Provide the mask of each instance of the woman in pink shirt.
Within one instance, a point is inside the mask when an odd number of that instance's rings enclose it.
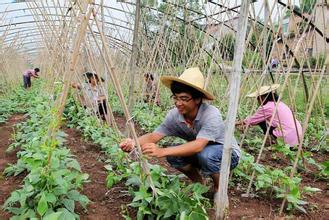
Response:
[[[269,133],[272,140],[276,140],[278,138],[283,138],[284,143],[288,144],[291,148],[295,146],[299,143],[300,138],[302,135],[302,128],[300,122],[296,119],[294,119],[294,115],[289,107],[281,101],[277,102],[279,98],[275,91],[279,86],[279,84],[274,84],[270,86],[264,86],[250,94],[246,97],[257,97],[260,106],[256,112],[252,115],[241,121],[238,121],[236,124],[244,127],[247,126],[259,125],[265,134],[269,126]],[[273,120],[271,125],[270,123],[273,114],[275,114]]]

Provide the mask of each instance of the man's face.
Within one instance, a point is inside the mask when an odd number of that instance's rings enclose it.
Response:
[[[178,93],[180,94],[176,94],[172,95],[172,98],[180,114],[184,115],[188,114],[197,108],[198,108],[198,104],[199,104],[201,100],[199,99],[193,99],[192,96],[188,93]]]

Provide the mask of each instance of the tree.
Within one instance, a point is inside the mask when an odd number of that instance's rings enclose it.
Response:
[[[316,4],[316,0],[302,0],[301,3],[301,12],[304,13],[311,14]]]
[[[201,49],[204,35],[199,27],[202,25],[192,21],[200,16],[202,7],[201,1],[195,0],[188,0],[190,1],[183,0],[168,2],[163,1],[159,2],[144,0],[142,3],[142,22],[143,30],[146,40],[142,42],[148,45],[148,47],[153,48],[156,46],[164,48],[168,48],[169,52],[166,56],[166,59],[170,61],[173,66],[182,65],[186,64],[196,49]],[[164,57],[157,55],[156,62],[163,62]],[[161,35],[162,39],[158,43],[157,36]],[[143,51],[147,53],[140,56],[147,57],[148,51]]]

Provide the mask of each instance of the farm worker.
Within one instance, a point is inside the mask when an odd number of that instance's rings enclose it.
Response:
[[[145,103],[155,103],[156,105],[160,105],[160,101],[159,92],[157,91],[157,87],[156,83],[158,83],[155,81],[154,74],[152,73],[145,73],[144,76],[144,91],[143,91],[145,95],[144,100]]]
[[[40,70],[39,68],[34,68],[36,69],[29,69],[25,70],[23,74],[23,78],[24,88],[27,89],[31,87],[31,77],[37,78],[39,77],[38,72],[39,74]]]
[[[224,135],[224,124],[219,109],[209,104],[203,103],[203,99],[213,100],[214,96],[209,92],[204,89],[204,78],[199,68],[187,68],[180,77],[166,76],[161,77],[161,82],[172,91],[172,99],[176,107],[169,111],[161,125],[154,131],[138,138],[139,143],[145,155],[152,156],[160,158],[165,156],[171,166],[182,172],[194,182],[204,183],[202,175],[210,175],[214,182],[215,198],[218,194],[219,180],[219,175],[223,151]],[[156,143],[166,136],[173,136],[181,138],[188,142],[177,146],[172,146],[164,148],[160,148]],[[240,155],[240,149],[234,137],[232,141],[231,169],[235,168],[238,163]],[[133,140],[128,138],[119,143],[122,150],[128,152],[134,149],[135,144]]]
[[[293,114],[291,110],[287,105],[282,102],[278,102],[279,97],[275,91],[279,88],[280,84],[275,84],[268,86],[263,86],[258,89],[254,92],[247,95],[247,97],[253,98],[257,98],[258,102],[260,106],[256,112],[256,113],[250,116],[243,120],[236,122],[236,126],[242,126],[243,128],[250,125],[259,125],[265,134],[269,127],[270,143],[275,143],[277,138],[283,138],[284,142],[291,147],[293,147],[299,143],[300,138],[302,134],[302,128],[300,123],[297,119],[295,120]],[[273,120],[271,125],[270,123],[273,114],[275,114]]]
[[[271,61],[271,68],[273,69],[277,68],[279,64],[279,60],[275,57],[273,57]]]
[[[82,90],[83,94],[82,99],[82,103],[84,107],[89,108],[96,112],[96,115],[100,117],[101,119],[106,120],[107,114],[108,114],[106,102],[106,98],[104,90],[101,85],[100,81],[104,82],[104,80],[101,76],[100,79],[96,73],[87,72],[83,74],[84,78],[86,78],[86,82],[81,85],[77,83],[72,83],[72,87],[77,89]]]

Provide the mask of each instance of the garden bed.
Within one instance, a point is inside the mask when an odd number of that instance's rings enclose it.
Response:
[[[17,176],[12,176],[6,177],[2,174],[7,165],[10,164],[16,163],[17,159],[16,154],[18,150],[17,148],[15,151],[10,152],[6,152],[7,149],[12,142],[13,142],[12,137],[15,132],[15,125],[20,122],[24,120],[24,115],[18,114],[19,115],[14,115],[9,118],[6,122],[0,125],[0,205],[3,205],[5,201],[9,196],[11,192],[17,188],[21,184],[24,177],[26,173],[23,173]],[[11,215],[0,208],[0,219],[8,219]]]
[[[102,151],[100,147],[88,141],[75,129],[69,128],[63,129],[67,135],[67,145],[75,156],[81,167],[82,172],[89,174],[90,182],[84,184],[84,187],[81,193],[85,195],[92,201],[85,210],[78,204],[76,213],[80,215],[81,219],[93,219],[98,218],[123,219],[122,212],[129,213],[132,218],[135,214],[131,207],[127,208],[127,204],[131,202],[132,198],[128,191],[123,181],[116,184],[111,188],[106,188],[106,182],[107,172],[105,168],[106,155]],[[229,196],[230,206],[229,219],[238,219],[243,218],[247,219],[262,218],[273,218],[278,217],[278,211],[282,200],[273,199],[269,196],[260,195],[253,198],[244,198],[240,196],[246,191],[246,183],[237,183],[231,181],[229,188]],[[316,180],[315,177],[307,173],[303,172],[303,177],[302,185],[307,185],[321,189],[322,191],[306,197],[306,199],[310,204],[307,209],[309,213],[305,214],[296,211],[292,214],[285,213],[292,217],[301,218],[325,219],[329,214],[329,207],[328,182],[321,180]],[[8,154],[5,153],[6,148],[11,144],[10,139],[14,125],[22,120],[22,116],[12,116],[8,122],[0,127],[1,131],[0,141],[1,147],[1,155],[6,155],[1,157],[1,170],[4,170],[6,164],[16,162],[16,157],[15,152]],[[22,175],[14,177],[2,178],[1,191],[1,202],[2,204],[12,191],[18,187],[22,180]],[[284,159],[273,159],[272,152],[265,150],[263,163],[279,168],[289,163]],[[164,167],[170,172],[178,175],[180,173],[169,166],[165,159],[152,159],[150,163],[157,163]],[[125,120],[117,114],[116,119],[118,126],[122,131],[125,127]],[[319,162],[325,160],[329,155],[314,154],[314,159]],[[213,218],[216,211],[212,208],[207,210],[211,219]],[[0,217],[5,219],[9,217],[9,214],[2,211]],[[208,187],[212,186],[211,180],[208,180]],[[187,178],[182,177],[181,179],[189,183]],[[141,129],[137,129],[138,133],[142,133]]]

